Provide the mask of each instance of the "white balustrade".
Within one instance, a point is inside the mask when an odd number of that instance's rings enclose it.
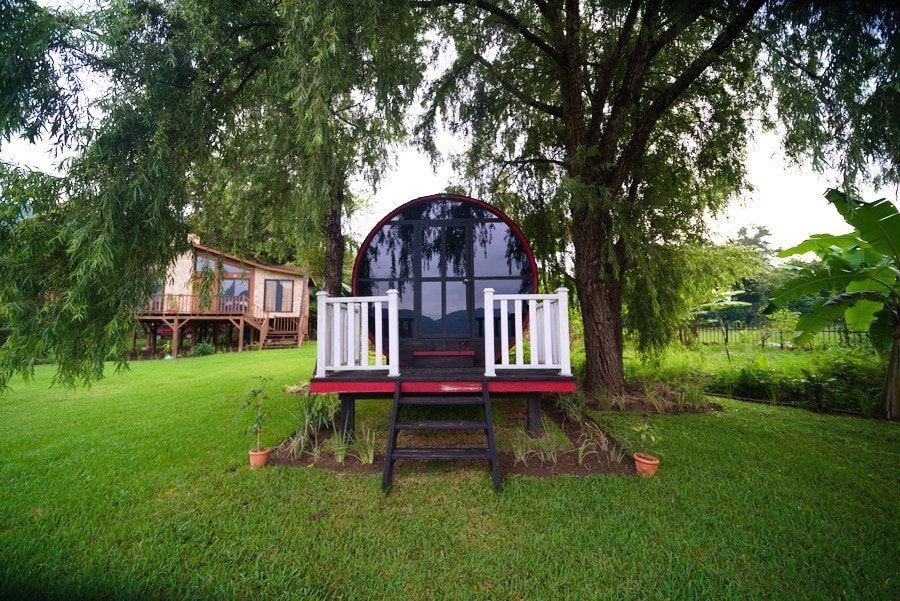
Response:
[[[328,371],[367,371],[386,370],[391,377],[399,376],[399,341],[398,290],[388,290],[386,296],[348,297],[329,297],[327,292],[318,292],[318,332],[316,377],[324,377]],[[371,306],[374,310],[374,353],[370,358],[369,318]],[[388,334],[388,362],[384,363],[383,334],[386,326]],[[387,310],[387,326],[383,323],[385,306]]]
[[[485,369],[485,376],[490,377],[496,376],[496,369],[558,369],[560,375],[571,376],[569,325],[568,320],[568,289],[558,288],[555,294],[495,294],[493,288],[486,288],[484,293]],[[500,362],[496,361],[496,348],[495,319],[499,322]],[[529,356],[526,362],[524,344],[526,338],[530,344]],[[510,352],[510,340],[515,343],[514,354]],[[527,314],[527,328],[524,320]]]

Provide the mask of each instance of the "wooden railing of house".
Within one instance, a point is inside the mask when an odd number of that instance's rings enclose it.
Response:
[[[148,307],[150,313],[202,314],[233,314],[238,315],[251,312],[250,300],[247,296],[239,295],[225,295],[212,297],[208,307],[201,308],[199,297],[189,294],[156,294],[151,297]]]
[[[399,342],[398,291],[388,290],[386,296],[348,297],[331,297],[324,291],[317,293],[318,307],[317,377],[324,377],[327,372],[351,370],[363,371],[386,370],[391,377],[399,376]],[[374,310],[374,353],[370,356],[369,322],[371,306]],[[388,335],[388,363],[384,362],[383,336],[386,327]],[[387,324],[384,323],[385,308],[387,308]]]
[[[272,318],[272,325],[270,328],[270,332],[296,332],[299,327],[299,318],[295,317],[275,316],[277,317]]]
[[[151,298],[149,305],[149,312],[154,313],[177,313],[181,314],[194,312],[194,296],[189,294],[154,294]]]
[[[485,323],[485,376],[492,377],[496,375],[496,369],[558,369],[561,376],[571,376],[569,327],[568,318],[568,289],[558,288],[555,294],[495,294],[491,287],[484,290]],[[500,361],[498,365],[495,355],[495,317],[499,323]],[[526,362],[524,342],[527,338],[529,342],[529,356]],[[516,344],[510,350],[510,340]],[[526,311],[528,319],[526,328],[525,322]]]

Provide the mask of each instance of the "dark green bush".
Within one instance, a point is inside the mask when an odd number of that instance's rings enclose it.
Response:
[[[194,350],[194,356],[200,357],[205,356],[211,355],[215,353],[215,348],[213,344],[209,342],[204,341],[197,344]]]

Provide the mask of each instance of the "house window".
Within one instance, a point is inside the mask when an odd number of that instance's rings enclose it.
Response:
[[[267,312],[292,312],[293,308],[293,286],[294,282],[291,280],[271,280],[267,279],[265,282],[264,307]]]

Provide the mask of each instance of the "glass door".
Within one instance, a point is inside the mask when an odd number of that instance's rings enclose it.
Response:
[[[419,290],[417,296],[418,338],[470,338],[472,330],[471,315],[471,293],[470,228],[465,225],[429,225],[419,228]]]

